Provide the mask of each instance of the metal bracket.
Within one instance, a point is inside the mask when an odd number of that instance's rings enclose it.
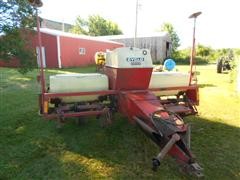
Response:
[[[163,148],[159,154],[158,154],[156,158],[153,158],[152,163],[153,167],[151,168],[156,171],[158,166],[160,166],[160,163],[161,161],[172,147],[176,142],[180,140],[180,136],[176,133],[174,134],[173,134],[171,138],[168,142]]]
[[[203,169],[199,164],[195,162],[195,163],[190,164],[187,169],[189,173],[199,178],[205,177],[204,176],[203,172],[202,174]]]

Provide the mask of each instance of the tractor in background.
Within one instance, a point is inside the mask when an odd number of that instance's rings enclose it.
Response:
[[[228,54],[224,56],[222,56],[218,59],[216,64],[217,66],[217,73],[220,73],[232,70],[232,63],[234,59],[234,55],[232,50],[229,50]]]

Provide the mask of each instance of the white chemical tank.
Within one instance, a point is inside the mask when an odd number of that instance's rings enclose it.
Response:
[[[78,74],[62,74],[54,75],[50,76],[50,81],[49,92],[54,93],[60,93],[79,92],[84,92],[99,91],[108,90],[108,78],[106,75],[97,73],[83,73],[85,74],[80,73]],[[99,95],[91,95],[87,96],[61,97],[62,101],[66,103],[78,102],[82,102],[98,100]]]
[[[152,62],[150,51],[147,49],[142,49],[131,47],[120,47],[122,48],[117,48],[112,51],[107,52],[106,55],[106,65],[107,67],[120,68],[151,68],[153,67]]]
[[[189,84],[189,75],[188,73],[176,72],[153,72],[151,78],[149,86],[150,90],[152,88],[166,88],[173,87],[188,86]],[[170,90],[166,91],[158,91],[153,93],[158,96],[169,95],[174,95],[178,94],[179,91],[177,90]]]

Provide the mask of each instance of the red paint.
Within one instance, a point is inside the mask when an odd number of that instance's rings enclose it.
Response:
[[[62,67],[74,67],[90,65],[91,64],[95,64],[94,56],[97,51],[101,51],[105,52],[107,49],[112,50],[116,48],[124,46],[122,44],[107,42],[102,41],[98,41],[87,39],[76,38],[60,36],[60,41],[61,57]],[[79,51],[80,48],[85,48],[85,54],[80,54]]]
[[[112,50],[119,47],[123,47],[123,44],[112,42],[108,42],[99,40],[95,40],[77,37],[76,38],[64,36],[59,34],[60,40],[60,51],[61,63],[62,67],[78,67],[90,65],[95,63],[94,56],[97,51],[106,51],[107,49]],[[42,45],[45,49],[45,53],[46,65],[47,68],[59,68],[58,60],[57,37],[57,35],[49,34],[51,33],[41,32]],[[26,34],[24,30],[24,35],[26,40],[29,40],[28,44],[31,44],[27,46],[31,48],[36,52],[36,47],[38,46],[37,33],[27,33]],[[4,62],[0,60],[0,67],[5,67],[3,66],[12,67],[19,67],[18,59],[13,61],[9,61],[9,63]],[[79,48],[85,48],[86,54],[82,55],[79,54]],[[33,61],[37,61],[36,59]]]
[[[110,89],[117,90],[143,90],[148,89],[151,76],[152,72],[152,68],[119,68],[105,67],[105,73],[109,78],[109,83]]]
[[[44,33],[41,33],[42,45],[45,49],[45,55],[46,63],[46,67],[51,68],[57,68],[58,66],[57,46],[57,41],[56,36]],[[37,34],[33,37],[32,42],[33,40],[33,48],[40,46],[38,45]]]
[[[199,89],[197,85],[194,89],[188,89],[186,92],[187,97],[189,98],[194,105],[199,105]]]
[[[164,108],[160,102],[154,94],[149,91],[141,92],[135,92],[129,91],[127,92],[120,92],[118,100],[119,110],[121,113],[128,117],[128,118],[131,123],[135,123],[134,117],[138,117],[144,121],[148,126],[157,132],[157,130],[151,120],[153,113],[160,110],[164,110]],[[177,159],[178,162],[188,164],[190,159],[192,158],[192,156],[191,152],[187,149],[185,149],[185,153],[178,145],[175,144],[169,151],[168,154],[172,156]],[[183,133],[187,131],[187,124],[186,126],[185,124],[178,127],[179,128],[179,132],[183,132]],[[166,112],[162,112],[161,115],[169,116],[167,115],[170,115]]]
[[[42,39],[42,46],[45,47],[46,66],[46,67],[51,68],[57,68],[59,66],[58,63],[57,46],[57,40],[56,36],[53,36],[45,33],[41,33]]]
[[[124,92],[120,92],[119,94],[118,103],[119,107],[119,111],[125,115],[129,118],[130,122],[134,122],[133,118],[134,116],[138,117],[142,117],[144,119],[148,119],[150,118],[152,113],[158,110],[162,110],[164,108],[163,107],[158,99],[154,94],[149,91],[135,92],[130,91],[126,91]],[[147,125],[153,125],[148,121],[145,123],[150,123]]]
[[[169,150],[168,154],[175,158],[179,163],[188,164],[190,160],[190,157],[192,158],[192,155],[190,151],[187,152],[191,155],[191,156],[189,156],[185,153],[176,145],[175,145]]]

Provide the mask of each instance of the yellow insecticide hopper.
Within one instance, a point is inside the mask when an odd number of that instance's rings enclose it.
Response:
[[[95,62],[97,66],[97,70],[98,70],[102,69],[105,64],[106,58],[106,53],[102,52],[96,52],[95,55]]]

